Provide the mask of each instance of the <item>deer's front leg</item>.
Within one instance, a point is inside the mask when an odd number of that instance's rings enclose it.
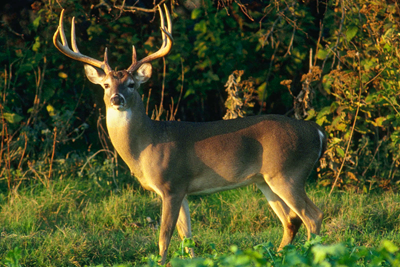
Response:
[[[174,230],[176,225],[184,196],[171,194],[163,195],[162,204],[162,211],[161,226],[159,240],[159,253],[162,258],[160,262],[161,264],[165,264],[167,256],[168,248]]]

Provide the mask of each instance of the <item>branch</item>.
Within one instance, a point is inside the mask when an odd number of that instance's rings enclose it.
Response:
[[[153,13],[157,11],[158,10],[158,6],[164,3],[167,0],[161,0],[160,3],[159,3],[152,8],[153,9],[142,8],[134,6],[125,6],[125,1],[123,1],[123,4],[119,6],[118,6],[114,4],[114,8],[121,10],[121,12],[134,12],[138,11],[142,12]],[[135,5],[136,5],[138,1],[134,4]]]
[[[244,4],[241,3],[240,0],[235,0],[236,3],[240,8],[242,12],[242,13],[246,15],[246,17],[252,21],[254,21],[254,20],[251,16],[250,14],[249,16],[247,9]]]
[[[331,195],[337,183],[339,177],[344,166],[349,149],[351,143],[357,120],[357,118],[361,104],[361,96],[364,86],[363,81],[362,83],[361,65],[359,52],[357,52],[358,65],[359,69],[358,71],[359,77],[360,86],[359,91],[357,107],[352,127],[344,156],[341,165],[337,174],[334,182],[330,191],[329,196]]]

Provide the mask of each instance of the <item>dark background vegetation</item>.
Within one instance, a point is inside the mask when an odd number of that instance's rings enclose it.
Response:
[[[240,0],[112,1],[103,0],[42,1],[16,0],[1,3],[0,54],[0,192],[3,197],[23,186],[39,183],[48,186],[53,179],[60,179],[81,174],[113,188],[127,171],[110,145],[105,129],[101,87],[92,85],[85,77],[82,64],[65,57],[53,46],[52,37],[56,30],[61,9],[65,9],[66,29],[68,37],[71,18],[76,17],[78,45],[82,53],[101,60],[107,46],[112,68],[123,69],[131,65],[131,46],[135,45],[139,58],[156,51],[161,43],[158,14],[154,5],[165,2],[172,12],[174,45],[170,55],[153,63],[153,77],[140,89],[150,117],[163,120],[209,121],[222,119],[225,113],[237,114],[240,107],[246,115],[274,113],[315,121],[324,127],[329,137],[328,149],[317,170],[316,181],[320,186],[332,186],[364,192],[375,190],[398,190],[400,178],[400,115],[399,94],[400,80],[399,49],[400,7],[397,1],[326,0],[306,1],[279,0],[265,1]],[[227,100],[226,84],[231,88],[235,81],[240,94],[235,98],[244,105],[235,106]],[[108,179],[103,176],[111,170],[112,175]]]

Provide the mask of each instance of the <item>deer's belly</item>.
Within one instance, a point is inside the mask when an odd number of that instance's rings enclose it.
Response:
[[[249,185],[253,183],[258,183],[263,181],[263,178],[261,174],[254,174],[254,175],[233,181],[227,181],[221,177],[217,177],[213,175],[206,177],[198,178],[192,181],[190,185],[188,190],[188,194],[194,195],[199,194],[209,194],[241,187]]]

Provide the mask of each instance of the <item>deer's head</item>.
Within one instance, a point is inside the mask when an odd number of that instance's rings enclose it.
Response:
[[[64,32],[63,21],[64,10],[62,10],[58,28],[53,37],[53,43],[63,54],[75,60],[85,63],[84,67],[87,78],[93,83],[101,85],[105,91],[104,96],[104,100],[107,108],[112,107],[121,111],[125,110],[134,99],[140,97],[137,91],[141,84],[144,83],[151,77],[152,69],[150,62],[158,58],[163,57],[168,54],[172,46],[172,37],[171,33],[172,27],[171,18],[167,8],[164,4],[167,21],[167,27],[165,27],[163,12],[159,6],[159,11],[161,19],[161,27],[163,42],[162,47],[156,52],[138,61],[137,60],[135,47],[132,48],[132,63],[130,67],[125,70],[117,71],[112,70],[108,63],[107,48],[105,51],[103,61],[96,60],[80,53],[76,44],[75,25],[75,18],[72,19],[71,34],[71,40],[72,50],[70,49]],[[62,43],[57,39],[60,34]]]
[[[138,67],[140,68],[133,73],[131,73],[126,70],[116,71],[111,71],[107,73],[102,70],[87,64],[85,64],[85,72],[87,77],[92,83],[101,85],[104,90],[104,100],[107,108],[112,107],[118,110],[122,111],[131,106],[134,102],[135,98],[139,98],[138,89],[142,83],[144,83],[151,77],[152,69],[151,64],[146,63]]]

